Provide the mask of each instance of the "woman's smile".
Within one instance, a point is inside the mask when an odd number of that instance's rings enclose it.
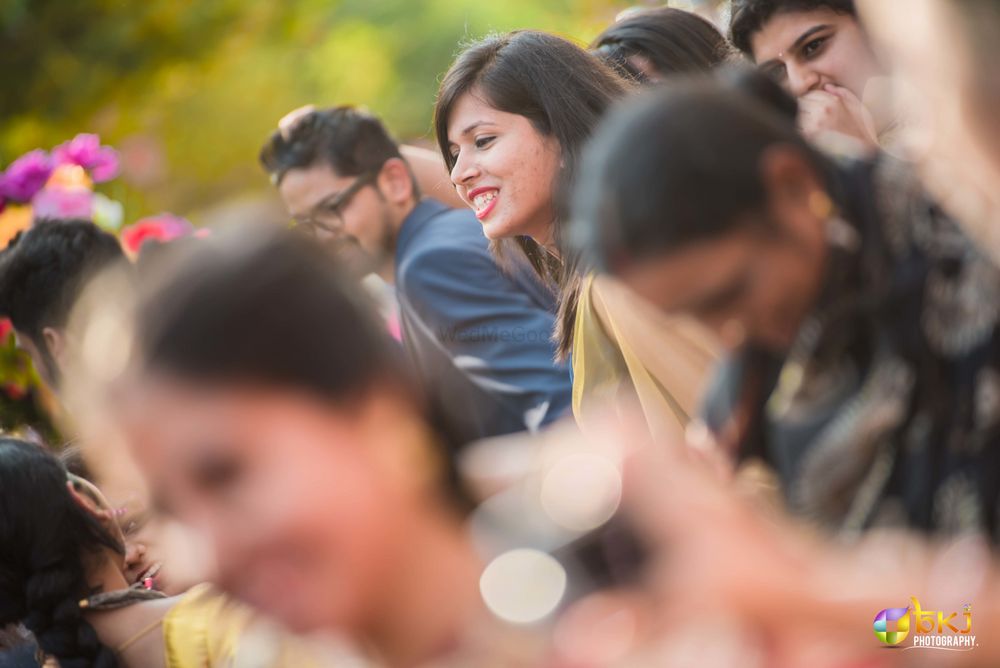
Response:
[[[496,205],[499,192],[499,189],[491,187],[482,187],[471,190],[468,194],[468,197],[471,203],[476,216],[479,220],[483,220],[492,212]]]

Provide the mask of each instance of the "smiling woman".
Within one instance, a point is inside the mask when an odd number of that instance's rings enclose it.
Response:
[[[594,56],[572,43],[549,33],[522,31],[486,38],[468,47],[454,62],[442,82],[435,110],[435,129],[440,149],[461,198],[474,210],[499,255],[509,246],[519,249],[542,279],[560,291],[560,301],[555,334],[560,358],[570,352],[580,281],[575,259],[563,248],[562,228],[568,218],[564,194],[573,182],[581,149],[607,108],[630,89],[630,85]]]
[[[89,482],[67,472],[63,465],[42,447],[15,439],[0,438],[0,575],[0,625],[23,623],[35,636],[38,666],[48,658],[59,660],[59,665],[98,668],[168,666],[182,668],[246,665],[237,661],[242,634],[255,622],[253,612],[202,584],[174,598],[128,583],[124,542],[114,512],[101,491]],[[273,665],[303,667],[318,665],[300,646],[286,645],[265,627],[253,626],[255,655],[272,650]],[[0,663],[7,665],[8,655],[0,652]]]
[[[560,303],[554,335],[560,357],[571,356],[573,371],[573,414],[581,425],[616,400],[637,394],[654,434],[678,439],[697,404],[704,375],[714,359],[713,343],[694,325],[665,319],[623,287],[612,284],[609,278],[589,275],[564,233],[569,219],[565,199],[576,178],[580,152],[609,105],[635,90],[632,81],[619,77],[602,54],[588,53],[559,37],[528,31],[483,39],[461,54],[443,80],[435,113],[436,134],[458,192],[475,212],[498,253],[508,245],[519,249],[544,280],[560,290]],[[657,62],[663,76],[672,70],[699,71],[719,62],[714,45],[696,40],[673,40],[666,36],[661,46],[672,55]],[[639,16],[628,24],[642,26],[648,17],[667,24],[702,20],[673,9],[668,15]]]

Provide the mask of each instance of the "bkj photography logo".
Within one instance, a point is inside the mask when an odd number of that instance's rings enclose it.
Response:
[[[949,613],[923,610],[917,598],[911,596],[911,605],[904,608],[891,608],[880,611],[875,617],[873,625],[875,634],[881,642],[889,646],[901,646],[908,636],[912,637],[912,643],[904,649],[925,648],[964,651],[972,650],[976,645],[976,636],[972,634],[972,607],[968,604],[964,606],[961,613],[957,612]]]

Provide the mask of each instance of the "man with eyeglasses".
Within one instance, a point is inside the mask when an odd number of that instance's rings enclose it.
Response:
[[[358,273],[374,272],[396,287],[404,344],[423,382],[445,410],[450,425],[464,441],[537,428],[563,415],[570,405],[571,385],[567,368],[554,363],[554,346],[550,339],[554,318],[554,297],[529,272],[515,266],[509,273],[498,269],[480,225],[470,209],[453,209],[436,198],[423,198],[413,169],[378,118],[355,108],[344,106],[319,110],[309,107],[285,117],[262,149],[260,158],[294,220],[293,225],[333,248],[334,256]]]

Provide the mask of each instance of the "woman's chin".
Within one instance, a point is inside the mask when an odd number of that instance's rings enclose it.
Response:
[[[516,231],[512,230],[509,224],[501,219],[490,219],[493,217],[480,221],[482,225],[484,234],[490,241],[497,241],[502,239],[514,237],[519,235]]]

